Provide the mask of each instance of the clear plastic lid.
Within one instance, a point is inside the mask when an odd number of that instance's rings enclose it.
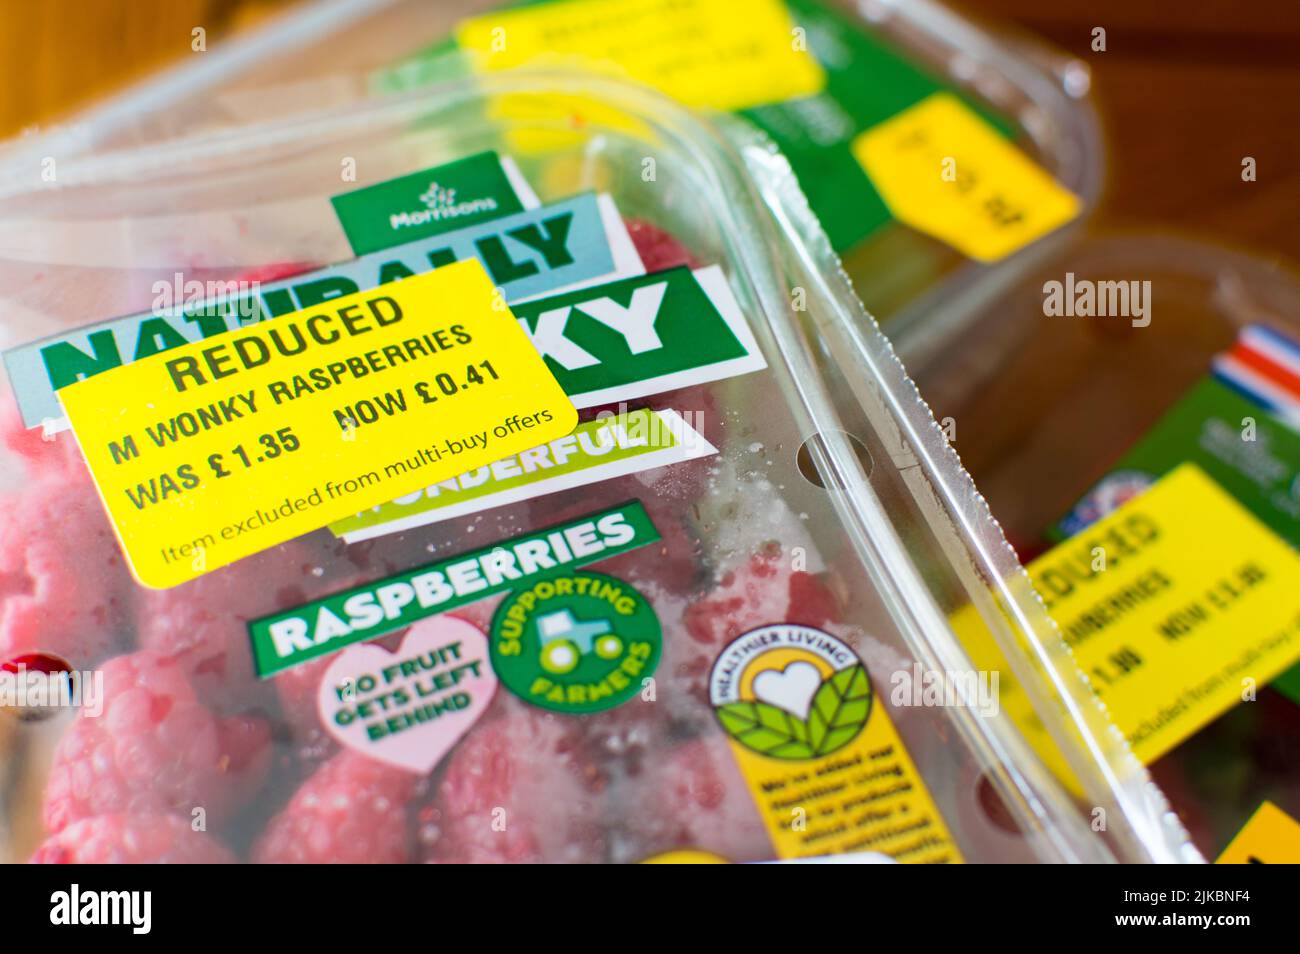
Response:
[[[852,851],[909,861],[1177,861],[1197,858],[1160,794],[1087,692],[1002,534],[891,349],[853,293],[784,161],[749,125],[726,119],[716,128],[648,90],[564,71],[518,71],[277,123],[69,163],[54,191],[13,184],[0,197],[0,279],[6,349],[121,315],[149,311],[155,282],[218,280],[319,267],[352,257],[329,200],[340,192],[340,162],[354,162],[362,186],[491,149],[511,157],[544,204],[595,191],[613,199],[647,271],[698,283],[716,302],[733,301],[763,366],[633,401],[621,411],[678,411],[714,450],[700,458],[532,497],[350,543],[323,529],[166,590],[145,590],[131,579],[70,434],[26,431],[14,420],[3,456],[6,517],[0,649],[104,673],[104,714],[0,720],[9,765],[0,799],[5,855],[53,860],[435,860],[635,861],[682,850],[746,861]],[[354,649],[399,653],[430,626],[495,637],[518,593],[506,591],[259,679],[248,624],[560,527],[627,506],[643,510],[659,541],[583,566],[637,592],[662,635],[654,683],[605,710],[578,714],[528,702],[506,672],[475,722],[451,738],[423,739],[443,757],[416,770],[375,755],[323,701]],[[998,707],[993,670],[1027,694],[1072,772],[1055,778]],[[618,656],[583,606],[538,620],[538,632],[567,642],[542,662],[554,676],[572,653]],[[922,692],[927,672],[971,681],[964,692]],[[728,658],[766,659],[742,686],[728,681]],[[817,707],[838,699],[818,728]]]

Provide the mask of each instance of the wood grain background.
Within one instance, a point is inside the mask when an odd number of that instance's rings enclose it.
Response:
[[[1102,211],[1102,224],[1170,226],[1266,255],[1300,261],[1300,133],[1300,4],[1293,0],[1254,0],[1244,3],[1208,0],[983,0],[961,4],[964,10],[993,24],[1012,24],[1086,61],[1092,70],[1094,97],[1104,122],[1109,150],[1109,175]],[[1257,182],[1243,183],[1240,164],[1246,155],[1257,159]],[[1106,29],[1107,51],[1100,53],[1090,50],[1094,26]]]

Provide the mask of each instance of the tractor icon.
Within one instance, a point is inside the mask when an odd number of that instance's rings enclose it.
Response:
[[[615,659],[623,652],[623,642],[613,631],[609,620],[585,622],[576,619],[569,609],[538,616],[537,625],[541,647],[540,664],[545,670],[554,674],[565,674],[576,668],[583,656],[593,652],[601,659]]]

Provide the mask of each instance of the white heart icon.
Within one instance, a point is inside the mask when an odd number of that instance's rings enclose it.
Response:
[[[817,667],[806,661],[791,662],[783,671],[768,670],[761,673],[754,679],[753,690],[756,697],[788,712],[802,720],[806,720],[814,696],[822,681],[822,675]]]
[[[422,774],[428,774],[485,711],[499,683],[490,665],[486,635],[473,624],[451,616],[439,616],[413,625],[395,654],[378,645],[356,645],[340,653],[323,675],[318,691],[318,710],[323,724],[342,745],[375,759]]]

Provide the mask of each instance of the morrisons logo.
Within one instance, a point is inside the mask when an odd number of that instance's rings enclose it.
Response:
[[[426,225],[432,222],[441,221],[467,216],[495,212],[499,206],[498,201],[489,195],[466,200],[458,199],[456,188],[443,188],[435,180],[419,198],[425,204],[423,209],[393,213],[389,217],[390,226],[393,230]]]

